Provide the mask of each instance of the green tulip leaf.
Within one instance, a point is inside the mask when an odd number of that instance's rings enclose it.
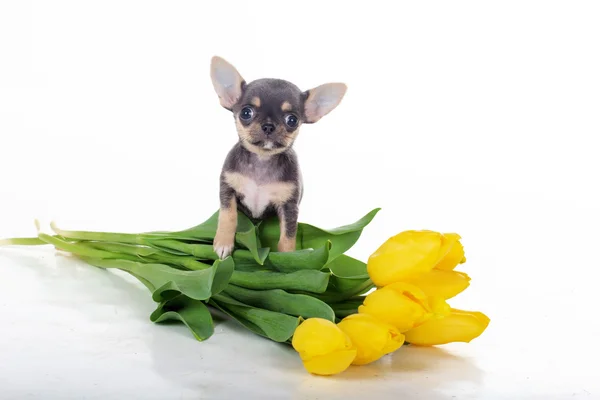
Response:
[[[152,295],[154,301],[159,302],[173,298],[178,292],[196,300],[206,300],[211,297],[214,283],[217,276],[215,290],[222,290],[228,275],[233,272],[233,261],[227,259],[222,262],[216,261],[210,268],[193,271],[182,271],[163,264],[146,264],[127,260],[86,258],[85,261],[92,265],[102,268],[114,268],[126,271],[139,278],[144,279],[147,283],[156,288]],[[222,267],[224,271],[216,271]]]
[[[214,296],[209,303],[231,317],[251,331],[259,335],[277,342],[286,342],[292,337],[301,319],[281,313],[253,307],[240,302],[223,293]]]
[[[206,306],[202,301],[192,299],[183,295],[177,295],[171,299],[161,302],[155,311],[150,316],[151,321],[157,323],[174,320],[183,322],[190,330],[197,340],[203,341],[209,338],[214,332],[214,324],[210,312]]]
[[[300,294],[292,294],[280,289],[264,290],[251,290],[233,285],[229,285],[225,291],[231,297],[245,304],[259,308],[286,314],[306,318],[304,319],[313,317],[326,319],[333,322],[335,318],[335,314],[329,305],[311,296]]]
[[[238,216],[238,221],[236,237],[236,242],[248,249],[253,256],[256,262],[260,264],[264,264],[264,258],[260,257],[265,253],[259,253],[260,244],[258,236],[258,231],[255,225],[243,214],[239,211]]]
[[[213,265],[215,273],[212,283],[211,290],[212,295],[218,294],[226,288],[234,272],[235,268],[234,260],[230,257],[225,258],[227,259],[221,260],[216,260]]]
[[[363,279],[368,279],[369,277],[367,270],[367,264],[359,260],[353,258],[344,254],[338,257],[334,260],[330,262],[327,266],[335,276],[342,278]]]
[[[330,274],[321,271],[311,270],[303,270],[287,273],[268,271],[243,271],[235,270],[231,276],[230,283],[250,289],[272,289],[297,290],[315,293],[323,293],[327,288]]]
[[[144,278],[128,271],[125,271],[137,279],[152,293],[156,290],[156,287],[154,285]],[[89,260],[84,260],[87,261]]]
[[[257,265],[260,268],[265,265],[265,262],[268,257],[270,250],[269,248],[257,248],[258,261],[256,258],[249,250],[243,249],[238,249],[234,250],[232,256],[235,262],[236,269],[241,268],[245,266],[252,266],[253,268],[257,268]]]
[[[152,234],[157,235],[156,239],[169,239],[192,240],[214,240],[218,225],[219,211],[216,211],[205,221],[193,227],[184,230],[172,232],[155,232]]]
[[[327,291],[331,293],[331,292],[340,293],[346,293],[350,292],[354,293],[362,287],[369,287],[373,284],[369,278],[364,279],[364,278],[357,279],[351,278],[341,278],[334,275],[330,277],[329,284]],[[363,293],[357,293],[353,295],[358,295]]]
[[[331,241],[331,247],[326,265],[334,260],[353,246],[359,238],[363,230],[372,220],[381,208],[376,208],[357,221],[351,224],[328,230],[322,229],[306,223],[298,223],[296,246],[297,249],[316,249],[321,248],[326,245],[327,241]],[[263,245],[272,249],[276,249],[279,238],[279,221],[275,218],[271,218],[262,222],[259,226],[259,234],[260,240]]]
[[[281,272],[290,272],[302,270],[320,270],[325,266],[329,258],[329,252],[331,248],[331,242],[327,241],[324,246],[314,249],[303,249],[290,252],[270,252],[267,258],[266,265]]]
[[[338,257],[327,266],[332,274],[329,280],[329,284],[326,295],[332,295],[337,299],[354,296],[361,294],[368,290],[373,286],[367,271],[367,265],[363,262],[343,254]]]

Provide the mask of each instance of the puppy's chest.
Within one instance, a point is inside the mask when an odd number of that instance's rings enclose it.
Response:
[[[259,174],[252,176],[242,174],[238,172],[225,172],[224,177],[227,184],[232,187],[241,198],[242,203],[249,209],[253,217],[257,218],[261,216],[269,205],[281,206],[292,197],[296,188],[296,184],[289,182],[284,182],[272,181]]]

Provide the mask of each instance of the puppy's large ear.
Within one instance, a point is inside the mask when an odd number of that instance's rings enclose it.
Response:
[[[331,111],[338,106],[345,94],[347,89],[346,85],[342,83],[328,83],[309,90],[305,94],[306,98],[304,106],[305,122],[308,123],[312,123],[316,122]]]
[[[243,78],[233,66],[221,57],[215,56],[211,59],[210,74],[214,88],[219,98],[221,105],[230,111],[235,103],[236,104],[241,97],[243,84],[245,83]]]

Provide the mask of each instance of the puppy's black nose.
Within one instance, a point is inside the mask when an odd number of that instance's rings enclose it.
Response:
[[[262,131],[267,135],[271,134],[275,129],[275,126],[271,123],[266,123],[262,125]]]

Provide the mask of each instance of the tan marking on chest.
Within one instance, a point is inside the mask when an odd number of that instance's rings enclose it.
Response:
[[[295,184],[288,182],[281,182],[259,183],[252,179],[238,172],[226,172],[224,176],[227,184],[232,187],[235,191],[243,196],[242,202],[251,212],[253,217],[257,218],[263,213],[269,204],[273,204],[277,206],[281,206],[292,197],[295,189]]]

